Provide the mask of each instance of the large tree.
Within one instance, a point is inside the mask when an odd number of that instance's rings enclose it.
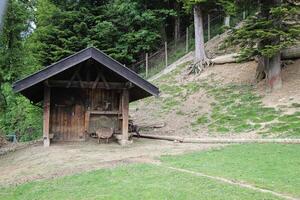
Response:
[[[212,10],[217,10],[221,12],[223,12],[227,14],[231,14],[234,10],[235,6],[234,7],[234,2],[231,0],[183,0],[184,5],[187,10],[193,10],[194,18],[195,41],[195,57],[194,62],[191,66],[191,71],[196,72],[196,73],[201,72],[206,65],[209,65],[210,61],[207,56],[205,51],[204,42],[204,14],[206,14]]]
[[[258,81],[265,77],[266,79],[269,90],[275,90],[282,87],[281,70],[281,50],[282,50],[294,44],[298,40],[300,35],[299,12],[299,7],[292,1],[270,0],[262,0],[259,2],[260,8],[259,13],[245,21],[242,27],[234,30],[232,36],[228,39],[231,43],[242,46],[242,51],[240,55],[241,61],[257,55],[259,61],[257,75]]]

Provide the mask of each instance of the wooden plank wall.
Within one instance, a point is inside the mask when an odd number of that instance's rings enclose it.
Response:
[[[85,122],[86,114],[88,110],[107,111],[118,111],[119,107],[120,97],[120,91],[116,90],[94,89],[60,88],[53,88],[51,96],[50,117],[50,133],[54,134],[53,140],[60,141],[85,141]],[[106,116],[113,118],[115,121],[116,116]],[[99,115],[99,120],[104,117]]]

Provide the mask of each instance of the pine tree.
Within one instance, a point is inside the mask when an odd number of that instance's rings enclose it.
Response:
[[[300,35],[299,13],[299,6],[297,6],[291,1],[269,0],[260,1],[260,10],[257,15],[249,18],[245,22],[242,27],[233,30],[232,36],[229,38],[228,43],[239,45],[242,47],[242,51],[240,55],[240,60],[244,60],[257,55],[259,62],[257,77],[260,81],[265,76],[269,90],[281,88],[282,82],[281,78],[280,51],[294,44],[298,40]]]
[[[130,0],[96,1],[68,1],[46,0],[38,0],[37,9],[37,23],[36,36],[38,45],[37,52],[39,58],[43,65],[48,65],[60,59],[89,46],[95,46],[114,58],[125,64],[129,64],[134,62],[147,51],[153,51],[162,43],[161,30],[157,27],[163,27],[168,17],[174,15],[174,12],[165,5],[165,2],[157,1]]]

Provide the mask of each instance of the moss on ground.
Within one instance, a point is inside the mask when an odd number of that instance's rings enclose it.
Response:
[[[205,88],[209,94],[215,98],[216,102],[212,103],[212,111],[206,120],[200,115],[192,124],[192,126],[198,125],[201,126],[208,126],[210,133],[243,133],[252,131],[256,131],[257,133],[261,133],[266,136],[268,135],[285,136],[300,136],[300,111],[290,115],[283,114],[281,110],[264,106],[259,95],[255,94],[253,86],[247,85],[227,85],[223,86],[217,85],[206,85]]]

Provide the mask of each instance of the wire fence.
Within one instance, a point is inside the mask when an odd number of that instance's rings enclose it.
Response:
[[[173,40],[168,42],[164,42],[160,49],[155,52],[151,53],[146,53],[144,58],[129,67],[141,76],[145,78],[148,78],[158,73],[171,64],[180,58],[194,49],[194,26],[192,25],[187,27],[185,33],[177,41]],[[248,16],[254,13],[253,11],[246,11],[239,13],[235,16],[225,20],[226,16],[218,13],[212,13],[204,17],[204,38],[205,42],[220,34],[222,34],[225,30],[225,25],[234,26],[240,22]]]

